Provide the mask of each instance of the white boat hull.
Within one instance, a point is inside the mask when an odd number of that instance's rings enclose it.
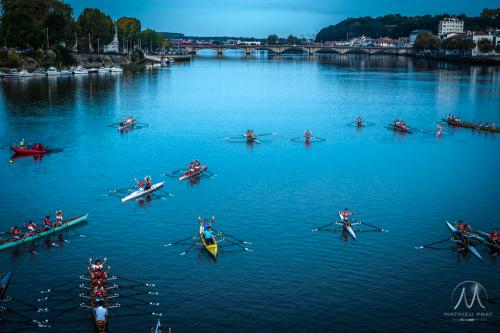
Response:
[[[122,202],[126,202],[143,196],[153,192],[161,188],[164,184],[164,182],[160,182],[151,186],[151,188],[147,190],[140,189],[136,191],[133,192],[127,196],[123,198],[122,197]]]

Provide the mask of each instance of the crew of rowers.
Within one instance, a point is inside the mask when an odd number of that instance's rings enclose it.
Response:
[[[137,187],[141,188],[144,190],[149,190],[152,186],[152,180],[150,176],[146,176],[144,179],[144,181],[142,180],[135,180],[137,184]]]
[[[120,126],[127,126],[132,124],[136,122],[136,119],[132,117],[128,117],[124,119],[120,122]]]
[[[397,119],[393,121],[393,126],[399,128],[406,130],[410,129],[409,128],[409,127],[403,120]]]
[[[31,150],[41,151],[45,151],[47,149],[40,143],[35,143],[31,148]],[[30,149],[29,146],[25,143],[25,139],[23,138],[22,138],[19,143],[18,146],[19,148]]]
[[[188,164],[188,173],[191,174],[192,174],[200,170],[201,166],[201,164],[199,160],[197,159]]]
[[[107,294],[106,286],[108,274],[110,269],[109,265],[107,271],[104,270],[104,265],[107,259],[105,257],[102,262],[97,258],[93,263],[91,257],[89,260],[88,271],[90,275],[91,287],[91,294],[94,299],[94,304],[90,304],[95,306],[94,310],[95,320],[98,321],[106,321],[108,314],[108,310],[103,306],[107,305],[105,301]]]
[[[493,122],[492,121],[490,125],[489,121],[483,124],[482,122],[473,122],[472,125],[478,126],[478,127],[486,129],[496,129],[496,124]],[[450,114],[447,117],[447,121],[456,124],[461,124],[464,122],[458,117],[456,117]]]
[[[443,126],[442,128],[441,124],[438,123],[437,126],[436,135],[437,137],[441,137],[443,132]]]
[[[24,227],[25,232],[23,233],[21,229],[17,226],[12,226],[10,232],[14,240],[23,239],[31,236],[37,233],[43,232],[60,226],[63,222],[63,214],[61,210],[57,210],[55,214],[56,214],[56,220],[52,222],[49,216],[47,216],[42,218],[42,225],[37,230],[38,226],[33,221],[29,221]]]
[[[204,235],[203,236],[207,245],[210,245],[215,243],[212,229],[212,225],[213,225],[215,221],[215,217],[213,215],[210,222],[207,218],[202,223],[202,220],[200,216],[198,218],[198,222],[200,226],[200,235]]]

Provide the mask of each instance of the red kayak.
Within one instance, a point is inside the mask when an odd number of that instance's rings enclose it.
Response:
[[[21,147],[11,146],[11,149],[17,154],[26,155],[30,155],[43,154],[47,153],[47,150],[45,149],[41,150],[37,150],[31,149],[25,147]]]

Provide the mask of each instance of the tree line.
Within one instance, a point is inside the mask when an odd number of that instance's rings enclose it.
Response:
[[[8,48],[15,48],[27,50],[66,48],[72,48],[77,40],[78,52],[102,52],[104,46],[112,41],[117,28],[120,46],[129,49],[140,45],[142,49],[155,50],[170,46],[168,41],[163,34],[150,29],[142,30],[140,20],[130,17],[123,17],[114,22],[110,16],[95,8],[85,8],[77,18],[73,17],[73,8],[61,0],[0,0],[1,10],[0,27],[1,45]]]
[[[370,17],[348,18],[334,25],[331,25],[320,30],[316,36],[316,42],[321,42],[339,40],[344,40],[359,36],[365,36],[374,38],[385,37],[397,38],[410,35],[411,31],[419,29],[425,29],[437,33],[439,21],[445,18],[452,17],[448,14],[415,16],[403,16],[399,14],[391,14],[374,18]],[[464,21],[464,29],[476,31],[500,27],[500,8],[494,9],[483,9],[479,17],[469,17],[462,14],[455,17]]]

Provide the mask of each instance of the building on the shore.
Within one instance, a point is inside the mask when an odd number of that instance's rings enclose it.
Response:
[[[438,29],[438,34],[440,37],[445,35],[449,33],[463,33],[464,31],[464,22],[465,21],[454,18],[446,18],[440,21],[439,20]]]
[[[472,56],[475,56],[486,55],[480,51],[478,46],[478,42],[482,40],[489,40],[494,46],[495,44],[495,35],[480,31],[473,31],[469,36],[475,43],[476,44],[475,48],[472,49]],[[489,53],[494,53],[494,51],[493,51]]]
[[[115,34],[111,43],[104,46],[104,53],[119,53],[119,42],[117,32],[117,27],[115,24]]]
[[[417,30],[413,30],[410,34],[409,39],[409,45],[412,46],[414,45],[415,41],[420,34],[425,33],[433,33],[429,30],[421,29]]]
[[[261,44],[261,42],[259,41],[244,41],[238,40],[237,43],[238,45],[253,46],[260,46]]]

